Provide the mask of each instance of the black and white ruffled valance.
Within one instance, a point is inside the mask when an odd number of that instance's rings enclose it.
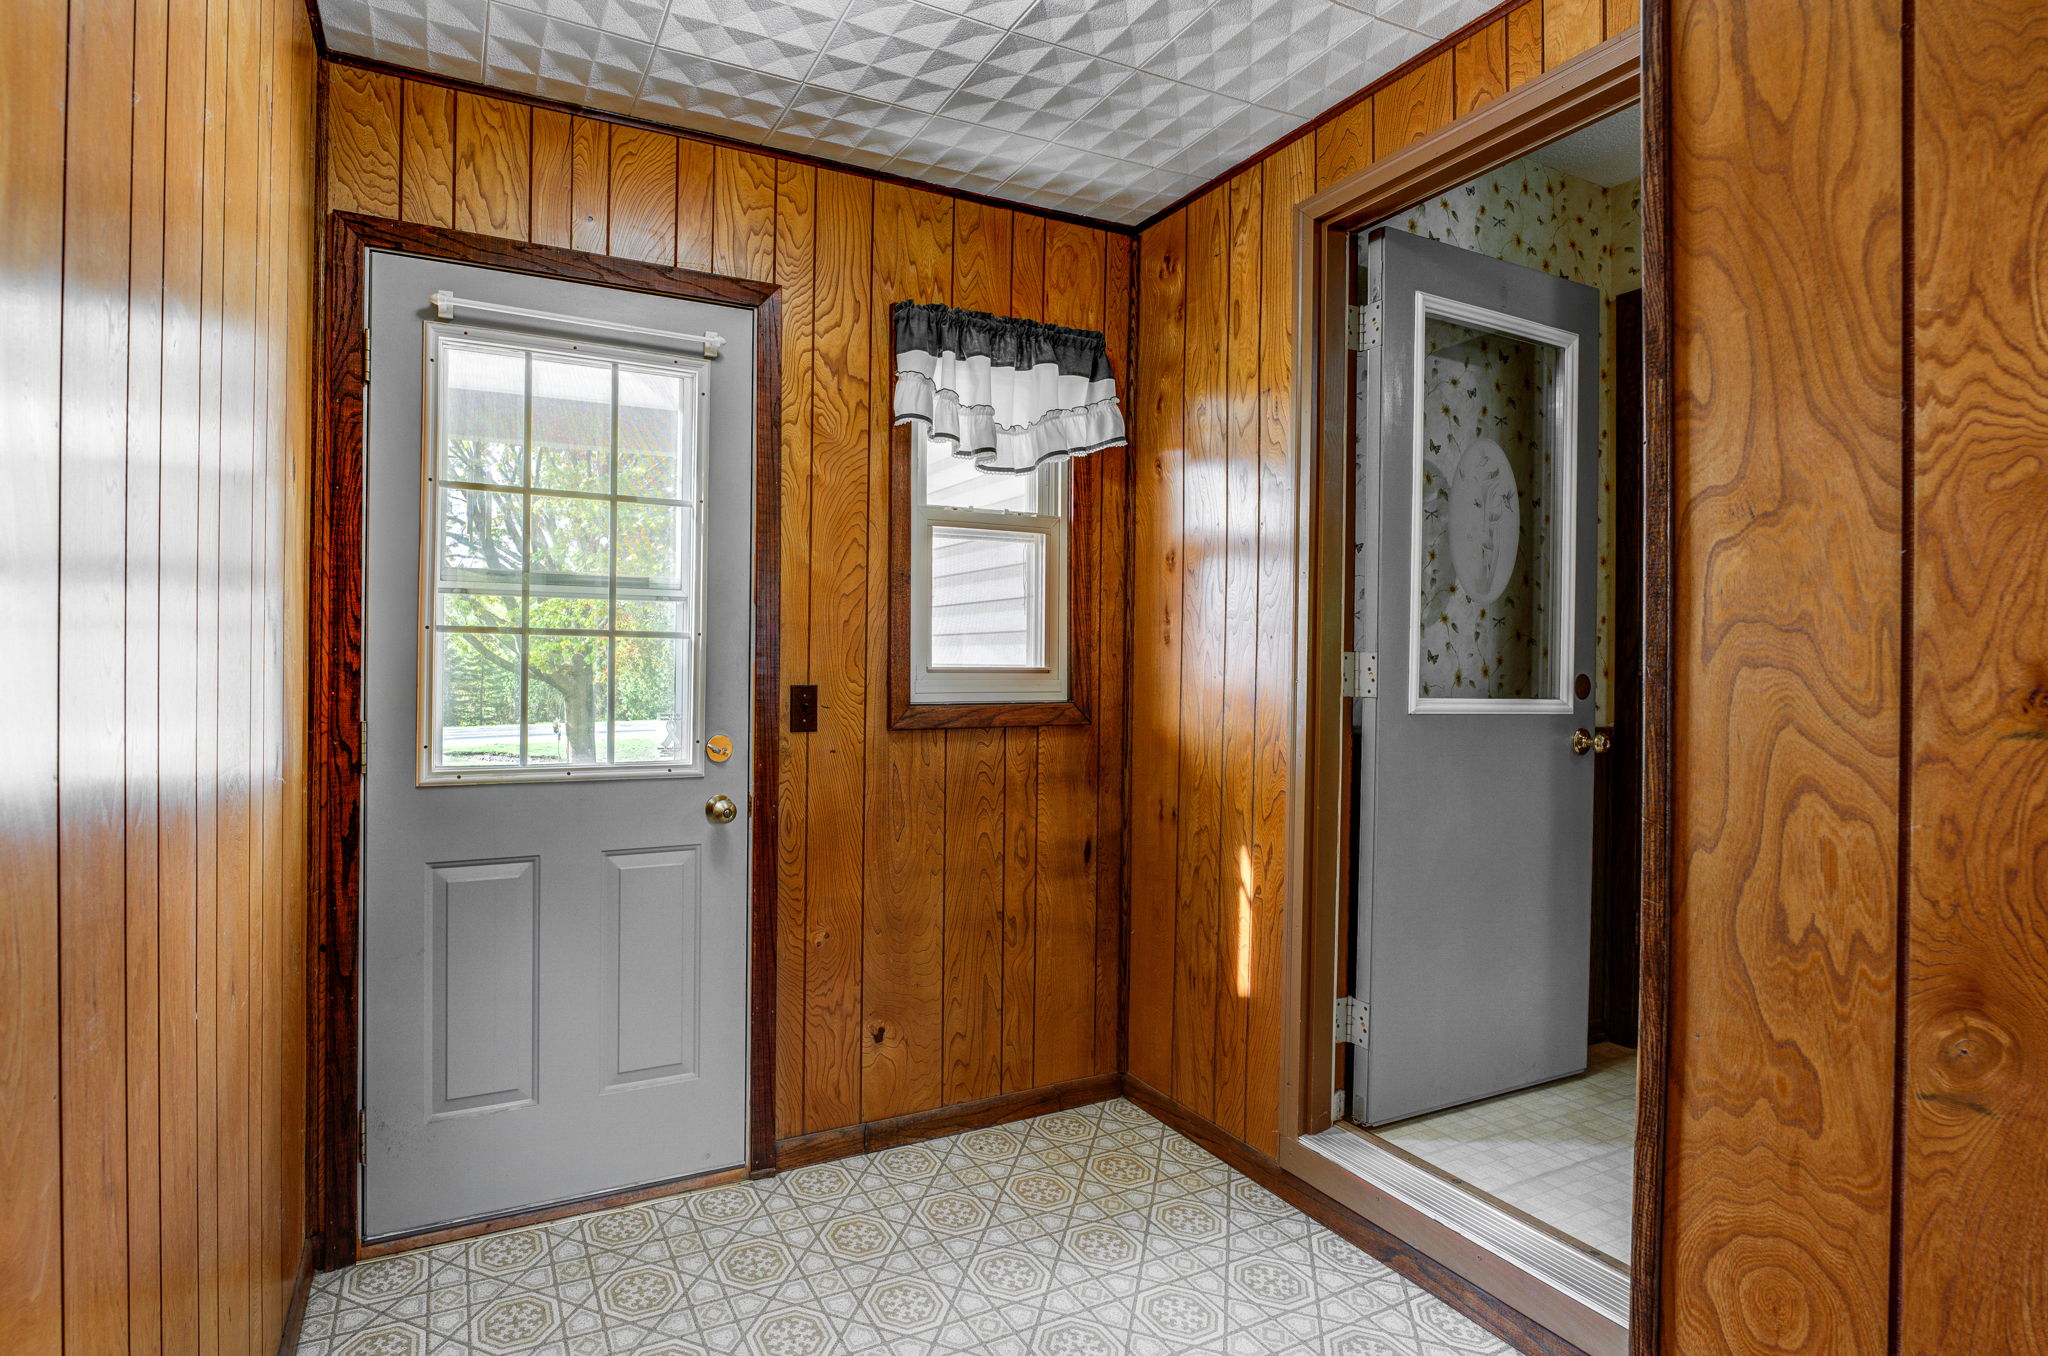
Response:
[[[893,308],[896,366],[894,422],[916,421],[927,425],[929,437],[988,472],[1021,474],[1057,457],[1083,455],[1126,442],[1126,432],[1102,333],[939,306],[900,301]]]

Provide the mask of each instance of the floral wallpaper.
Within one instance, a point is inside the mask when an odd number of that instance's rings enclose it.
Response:
[[[1548,608],[1525,561],[1540,560],[1545,546],[1547,469],[1532,462],[1534,428],[1524,414],[1538,374],[1507,351],[1517,346],[1492,336],[1485,351],[1470,342],[1481,336],[1469,331],[1463,344],[1431,345],[1426,409],[1435,410],[1447,445],[1425,472],[1425,570],[1421,641],[1425,695],[1522,695],[1534,660],[1540,673],[1542,620]],[[1612,707],[1612,651],[1615,440],[1613,298],[1640,286],[1640,180],[1605,188],[1541,164],[1540,153],[1498,168],[1389,220],[1390,226],[1597,287],[1603,296],[1596,606],[1596,720],[1609,721]],[[1429,566],[1431,549],[1444,552],[1450,540],[1450,499],[1464,451],[1480,438],[1497,443],[1515,472],[1520,560],[1504,591],[1490,601],[1455,585],[1457,570]]]

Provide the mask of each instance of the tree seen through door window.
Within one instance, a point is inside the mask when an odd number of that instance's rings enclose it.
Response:
[[[577,349],[486,342],[467,335],[440,338],[431,367],[438,473],[429,487],[435,552],[431,620],[429,772],[465,776],[611,767],[683,768],[697,761],[698,530],[701,363],[653,357],[643,364]]]

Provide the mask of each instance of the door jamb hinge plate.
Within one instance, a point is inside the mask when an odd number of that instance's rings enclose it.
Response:
[[[1379,346],[1383,321],[1383,304],[1377,300],[1372,300],[1363,305],[1346,306],[1346,349],[1355,352],[1363,352],[1375,349]]]
[[[1352,996],[1346,995],[1338,998],[1335,1004],[1333,1024],[1333,1036],[1336,1043],[1365,1047],[1369,1030],[1369,1004]]]
[[[1377,694],[1377,652],[1357,652],[1345,651],[1340,658],[1341,697],[1375,699]]]

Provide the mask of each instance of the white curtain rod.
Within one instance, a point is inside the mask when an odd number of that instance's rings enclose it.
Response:
[[[445,289],[431,293],[430,299],[442,321],[452,320],[457,309],[536,320],[566,326],[591,328],[649,338],[701,345],[705,359],[716,359],[725,340],[721,334],[710,332],[700,334],[668,331],[618,322],[581,317],[460,298]]]

